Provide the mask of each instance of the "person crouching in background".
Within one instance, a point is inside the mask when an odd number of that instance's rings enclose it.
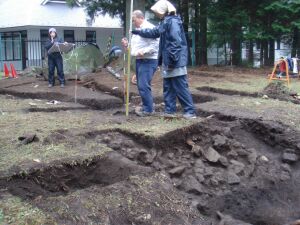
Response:
[[[54,86],[55,84],[55,80],[54,76],[55,68],[56,66],[57,71],[58,79],[62,88],[65,86],[65,79],[63,69],[63,60],[62,56],[60,52],[55,52],[49,53],[48,50],[56,43],[64,43],[61,39],[57,37],[57,33],[55,28],[50,28],[49,31],[49,39],[48,39],[45,47],[48,53],[48,74],[49,72],[48,79],[49,84],[48,87],[50,88]]]

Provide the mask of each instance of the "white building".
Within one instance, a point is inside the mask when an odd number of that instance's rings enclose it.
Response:
[[[48,28],[55,27],[59,36],[68,42],[73,43],[77,41],[90,42],[96,43],[104,53],[105,52],[108,39],[112,34],[116,43],[119,43],[123,32],[120,19],[111,17],[107,15],[100,15],[92,22],[87,15],[84,8],[78,2],[75,7],[71,8],[67,5],[65,0],[0,0],[0,70],[4,70],[1,61],[7,63],[13,63],[18,71],[32,65],[40,65],[46,54],[44,47],[45,40],[48,38]]]

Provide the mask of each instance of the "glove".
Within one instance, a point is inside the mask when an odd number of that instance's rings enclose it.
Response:
[[[135,35],[139,35],[140,33],[140,31],[138,30],[132,30],[131,33]]]

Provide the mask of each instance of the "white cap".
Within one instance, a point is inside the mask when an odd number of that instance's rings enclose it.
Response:
[[[176,9],[169,1],[165,0],[160,0],[156,2],[151,8],[152,11],[159,14],[163,15],[167,13],[170,14],[168,13],[175,12],[176,14]]]
[[[49,33],[54,32],[56,33],[56,29],[54,28],[50,28],[49,31]]]

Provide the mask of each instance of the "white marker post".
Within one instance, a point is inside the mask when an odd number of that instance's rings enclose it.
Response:
[[[128,49],[127,54],[128,54],[127,59],[128,57],[127,66],[127,75],[126,92],[126,115],[128,118],[129,112],[129,105],[130,89],[131,71],[131,45],[132,33],[131,35],[132,27],[132,22],[133,4],[133,0],[131,0],[130,10],[129,29],[128,35],[129,35],[128,45]]]

